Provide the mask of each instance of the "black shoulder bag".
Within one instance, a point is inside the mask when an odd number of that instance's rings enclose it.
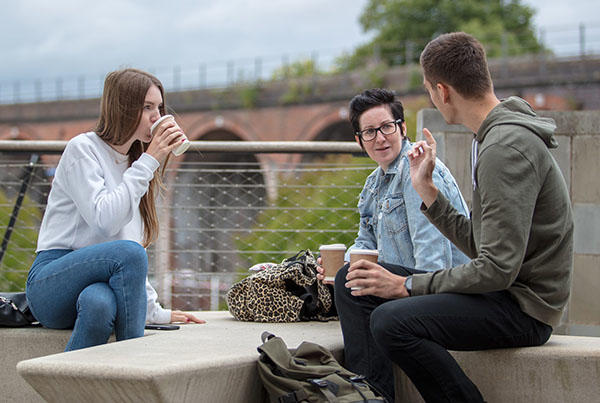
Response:
[[[26,292],[16,292],[14,293],[0,293],[0,327],[20,327],[33,324],[36,320],[29,308],[25,293]]]

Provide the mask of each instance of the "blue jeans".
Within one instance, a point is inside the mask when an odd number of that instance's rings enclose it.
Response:
[[[39,252],[28,274],[26,292],[31,310],[38,321],[47,328],[60,329],[74,328],[65,352],[106,343],[114,329],[117,341],[143,336],[147,308],[145,283],[148,263],[146,250],[137,242],[118,240],[90,246],[77,250],[48,250]]]
[[[344,285],[348,267],[344,266],[337,274],[335,284],[335,299],[344,338],[345,365],[350,370],[364,375],[393,402],[394,391],[393,363],[399,366],[411,380],[426,402],[482,402],[483,398],[475,384],[470,380],[447,350],[467,351],[500,348],[534,346],[544,344],[551,335],[552,327],[526,315],[507,291],[502,291],[479,294],[432,294],[392,300],[387,300],[371,296],[354,297]],[[393,273],[405,276],[414,272],[399,266],[384,264],[385,268]]]

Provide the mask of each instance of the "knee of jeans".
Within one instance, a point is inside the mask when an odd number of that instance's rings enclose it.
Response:
[[[393,342],[396,346],[403,339],[403,335],[408,334],[404,319],[405,319],[405,315],[400,312],[392,306],[393,301],[380,305],[372,311],[370,318],[370,327],[371,333],[377,344],[382,347],[388,346]]]
[[[91,318],[93,318],[99,323],[111,323],[116,319],[117,305],[114,293],[107,283],[94,283],[83,290],[80,294],[77,301],[77,311],[79,315],[83,314]]]
[[[122,241],[123,262],[126,266],[136,270],[138,272],[145,277],[147,273],[148,262],[148,258],[147,253],[144,247],[137,242],[129,241]]]

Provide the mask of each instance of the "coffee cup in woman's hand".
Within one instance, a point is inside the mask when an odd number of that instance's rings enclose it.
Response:
[[[158,128],[163,126],[163,122],[165,124],[169,121],[174,122],[174,117],[171,115],[164,115],[157,120],[152,126],[150,130],[153,138],[157,132]],[[183,140],[179,146],[178,146],[172,151],[175,156],[178,156],[184,153],[189,147],[190,143],[185,134],[182,134]]]

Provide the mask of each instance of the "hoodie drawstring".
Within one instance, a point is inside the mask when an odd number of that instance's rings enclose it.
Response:
[[[474,137],[472,141],[471,156],[471,173],[472,179],[473,191],[475,191],[476,187],[476,181],[475,166],[477,162],[478,154],[478,143],[475,137]]]

